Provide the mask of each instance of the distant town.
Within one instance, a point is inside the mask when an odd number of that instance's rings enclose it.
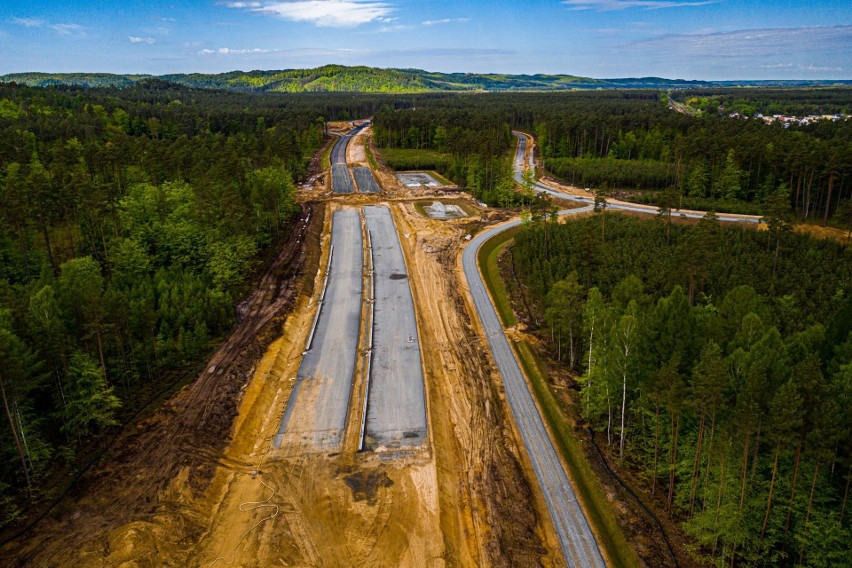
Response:
[[[851,116],[841,113],[835,114],[796,116],[791,116],[778,114],[770,115],[765,115],[761,113],[755,113],[752,117],[735,111],[727,115],[732,118],[737,118],[745,120],[752,118],[762,121],[767,124],[780,123],[787,127],[793,124],[806,125],[821,121],[830,121],[834,122],[839,121],[849,120]],[[719,110],[724,111],[724,107],[720,105]]]

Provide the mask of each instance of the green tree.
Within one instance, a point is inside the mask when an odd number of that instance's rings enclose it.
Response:
[[[102,324],[104,316],[104,307],[102,299],[104,288],[104,282],[99,264],[90,257],[80,257],[68,261],[61,266],[61,274],[58,282],[62,304],[63,312],[70,317],[70,329],[78,333],[83,339],[95,337],[102,370],[107,383]]]
[[[690,173],[686,183],[687,193],[690,197],[706,197],[709,183],[709,178],[704,161],[699,161]]]
[[[121,406],[121,401],[114,395],[112,387],[107,386],[102,370],[98,365],[96,361],[86,354],[78,351],[71,356],[68,373],[69,381],[68,413],[69,418],[64,427],[66,431],[80,439],[99,433],[103,429],[117,424],[114,414]]]
[[[572,271],[567,277],[554,283],[546,299],[545,319],[557,336],[557,345],[558,359],[561,360],[562,351],[561,347],[563,335],[568,338],[568,368],[575,368],[577,364],[578,342],[581,335],[583,310],[583,287],[579,284],[577,273]]]
[[[744,198],[743,187],[743,173],[736,161],[735,151],[732,147],[728,152],[723,170],[721,172],[716,182],[716,191],[722,196],[727,199],[740,199]]]
[[[786,186],[782,184],[777,191],[769,196],[764,205],[765,214],[762,220],[767,226],[769,234],[775,243],[775,250],[773,260],[773,268],[772,272],[773,276],[777,273],[778,263],[782,239],[787,234],[792,232],[794,224],[793,217],[793,212],[790,206],[790,200],[789,191]]]

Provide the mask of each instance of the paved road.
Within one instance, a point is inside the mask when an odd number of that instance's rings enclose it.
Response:
[[[356,183],[359,192],[364,193],[379,193],[380,189],[370,168],[364,167],[355,167],[353,170]]]
[[[332,150],[331,157],[331,164],[346,164],[346,150],[349,143],[354,136],[370,124],[369,122],[366,122],[356,127],[347,134],[340,137]]]
[[[332,181],[332,192],[341,194],[348,193],[353,193],[355,189],[349,169],[346,165],[346,157],[348,144],[354,136],[370,123],[364,123],[338,139],[333,148],[331,153]]]
[[[364,206],[363,211],[371,238],[375,278],[375,293],[372,361],[368,393],[364,448],[372,449],[408,447],[422,445],[426,438],[427,428],[424,386],[418,335],[413,302],[406,267],[397,232],[389,209],[384,206]]]
[[[509,404],[546,500],[567,564],[573,567],[603,567],[605,564],[588,523],[580,507],[530,392],[523,374],[511,348],[477,267],[477,252],[484,242],[495,235],[521,222],[517,221],[481,233],[463,251],[463,266],[466,279],[495,361],[502,377]],[[589,211],[590,207],[561,212],[567,214]]]
[[[604,562],[588,523],[582,512],[535,404],[488,293],[477,266],[477,254],[483,243],[503,231],[520,224],[520,219],[481,233],[463,251],[463,269],[477,312],[482,323],[494,358],[503,380],[509,404],[546,500],[568,566],[605,566]],[[566,194],[536,182],[533,189],[563,199],[585,203],[585,207],[561,211],[558,215],[575,215],[593,210],[593,197],[583,197]],[[512,132],[519,139],[515,157],[515,178],[520,184],[525,163],[526,139],[520,132]],[[609,204],[608,208],[654,213],[656,209],[620,204]],[[721,221],[757,223],[760,218],[720,215]],[[683,216],[697,218],[704,216],[699,212],[682,212]],[[530,155],[530,164],[535,162]]]
[[[594,196],[578,196],[562,192],[536,181],[533,186],[533,190],[540,193],[545,193],[559,199],[589,204],[594,204]],[[517,183],[522,184],[524,157],[526,145],[526,139],[521,132],[513,131],[518,141],[514,163],[515,169],[514,179]],[[609,201],[606,209],[656,214],[658,210],[652,206],[631,205],[623,203],[613,203]],[[760,223],[760,216],[745,216],[716,213],[719,221],[749,223]],[[705,212],[678,210],[671,214],[681,217],[701,219]],[[530,162],[533,158],[531,153]]]
[[[339,210],[334,213],[332,228],[332,255],[330,268],[319,313],[311,343],[303,357],[295,384],[275,440],[276,448],[283,444],[303,446],[316,451],[336,451],[340,448],[350,400],[360,327],[362,283],[363,279],[362,240],[360,217],[358,210]]]

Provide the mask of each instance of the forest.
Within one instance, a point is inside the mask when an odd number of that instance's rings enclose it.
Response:
[[[379,147],[442,150],[452,153],[454,165],[441,171],[463,186],[471,155],[496,157],[500,148],[509,160],[508,146],[514,145],[505,132],[511,128],[535,134],[544,172],[576,186],[614,191],[621,198],[659,204],[666,190],[675,194],[677,207],[761,215],[764,201],[778,191],[787,195],[797,220],[835,224],[846,227],[852,223],[852,120],[822,121],[805,125],[783,125],[733,119],[724,114],[706,112],[694,117],[669,109],[666,95],[658,90],[553,93],[477,94],[419,96],[414,103],[416,113],[376,113],[375,122]],[[832,111],[852,106],[852,89],[847,87],[811,89],[735,89],[737,100],[766,109],[787,97],[794,109]],[[476,140],[494,140],[485,152],[464,138],[482,132]],[[497,175],[478,187],[494,191]],[[674,91],[673,96],[688,99],[693,91]],[[451,148],[452,140],[464,140],[460,148]],[[499,172],[506,168],[484,165],[487,169]],[[723,89],[719,100],[732,96]],[[451,136],[447,125],[456,126]],[[476,122],[487,118],[488,125]],[[469,136],[463,132],[469,123]]]
[[[198,365],[235,323],[235,305],[246,291],[247,279],[276,243],[287,236],[291,216],[297,211],[294,181],[305,172],[309,161],[325,142],[325,120],[370,115],[386,98],[260,95],[191,90],[154,79],[126,89],[36,88],[0,84],[0,395],[0,526],[11,522],[30,505],[48,497],[76,467],[103,444],[107,434],[149,401],[158,391]]]
[[[593,216],[560,224],[546,218],[532,219],[517,236],[511,252],[513,270],[525,288],[530,322],[556,362],[575,373],[580,385],[577,401],[587,425],[599,434],[614,461],[638,476],[647,499],[668,512],[693,540],[689,553],[716,566],[840,566],[852,563],[852,529],[847,506],[852,475],[852,309],[852,250],[838,243],[795,233],[770,218],[768,231],[722,225],[711,212],[695,225],[668,225],[663,216],[648,221],[601,211]]]
[[[489,204],[505,207],[520,203],[516,190],[510,156],[514,148],[515,140],[504,114],[498,109],[476,109],[468,98],[432,96],[418,100],[413,108],[398,112],[387,108],[380,110],[374,117],[374,142],[383,150],[389,150],[390,165],[403,169],[434,169],[468,191],[476,198]]]
[[[565,91],[579,89],[717,89],[759,85],[764,86],[818,86],[828,84],[850,84],[850,81],[724,81],[705,81],[670,79],[654,77],[611,79],[598,79],[568,75],[525,75],[469,73],[445,73],[425,71],[420,69],[391,69],[361,66],[325,65],[317,68],[277,70],[234,71],[213,74],[207,73],[172,74],[158,76],[102,73],[12,73],[0,76],[0,82],[15,82],[32,86],[74,85],[88,87],[127,87],[136,83],[159,79],[190,88],[228,90],[243,92],[291,92],[421,93],[442,92]]]

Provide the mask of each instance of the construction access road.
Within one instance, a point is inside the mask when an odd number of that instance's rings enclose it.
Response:
[[[372,323],[372,350],[368,389],[364,447],[372,449],[391,449],[422,445],[426,438],[427,424],[423,375],[417,325],[408,275],[398,235],[389,208],[385,206],[366,206],[363,208],[372,249],[374,288],[374,315]]]
[[[476,310],[482,323],[493,357],[503,380],[507,399],[522,439],[539,482],[559,539],[566,562],[569,566],[586,567],[602,567],[606,566],[588,522],[579,504],[528,387],[478,269],[477,258],[480,247],[489,239],[507,229],[520,224],[520,219],[479,234],[464,250],[462,259],[464,272]],[[560,212],[564,214],[588,212],[591,207]]]
[[[352,138],[369,125],[368,121],[357,126],[345,135],[340,136],[333,148],[330,156],[332,172],[332,191],[338,194],[355,193],[355,185],[353,184],[352,175],[347,165],[347,148]]]
[[[581,195],[576,188],[558,188],[553,185],[547,185],[535,179],[532,186],[533,191],[546,194],[558,199],[588,204],[594,204],[594,196],[589,194]],[[526,162],[525,158],[528,135],[518,131],[511,131],[518,140],[514,162],[514,179],[519,185],[524,185],[523,176]],[[634,204],[613,199],[607,199],[606,209],[649,214],[657,214],[659,210],[656,206]],[[743,223],[760,223],[760,216],[716,213],[717,218],[721,221]],[[673,210],[671,214],[681,218],[699,219],[705,216],[707,212],[686,210]],[[534,151],[531,147],[529,154],[529,168],[534,167]]]
[[[361,226],[359,211],[354,208],[335,211],[333,217],[329,268],[319,302],[318,310],[298,374],[275,440],[276,447],[297,447],[303,451],[339,451],[346,425],[356,361],[360,326],[363,267]]]

